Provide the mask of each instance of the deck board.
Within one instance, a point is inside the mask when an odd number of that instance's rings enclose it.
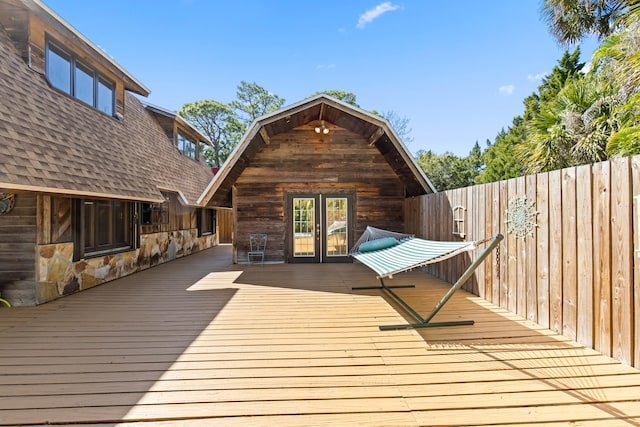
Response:
[[[374,290],[351,291],[352,286],[377,285],[374,273],[358,264],[322,265],[230,265],[230,246],[220,246],[38,307],[0,309],[0,425],[73,425],[147,427],[350,425],[373,426],[447,426],[470,425],[555,426],[640,425],[640,372],[569,340],[468,293],[458,291],[434,321],[474,319],[475,325],[415,330],[380,331],[378,325],[406,323],[403,311]],[[394,284],[415,283],[416,288],[397,291],[422,313],[427,315],[449,286],[418,270],[395,277]]]

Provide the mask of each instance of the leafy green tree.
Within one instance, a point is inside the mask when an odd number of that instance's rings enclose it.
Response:
[[[328,90],[316,92],[311,96],[315,96],[321,94],[325,94],[332,97],[344,102],[352,105],[356,107],[360,107],[359,106],[356,101],[356,96],[354,93],[340,90],[334,90]]]
[[[249,83],[242,80],[237,89],[237,99],[233,101],[229,104],[236,112],[238,119],[242,125],[243,133],[254,120],[259,117],[277,110],[283,106],[285,99],[273,94],[255,82]]]
[[[416,153],[416,160],[436,189],[440,191],[470,186],[475,184],[476,178],[482,167],[482,159],[481,149],[477,141],[470,153],[468,157],[460,157],[450,152],[446,152],[443,154],[435,154],[431,150],[427,151],[422,150]]]
[[[215,100],[203,100],[183,105],[179,113],[184,118],[188,121],[212,142],[212,147],[205,147],[202,153],[207,162],[212,166],[219,167],[237,144],[242,134],[241,129],[241,125],[230,106]]]
[[[477,177],[485,168],[483,153],[479,143],[476,141],[469,154],[465,160],[467,167],[468,175],[467,180],[470,185],[477,183]]]
[[[540,103],[552,101],[565,86],[566,82],[581,76],[584,74],[582,71],[586,63],[580,61],[580,48],[576,48],[573,53],[569,53],[569,51],[565,51],[558,63],[547,76],[543,77],[541,85],[538,88],[539,99]]]
[[[620,18],[624,16],[629,6],[635,0],[544,0],[541,10],[543,19],[547,22],[550,32],[560,44],[570,45],[578,43],[583,37],[591,35],[602,39],[610,35],[621,23]]]
[[[526,133],[525,123],[523,117],[519,116],[513,119],[512,125],[506,130],[503,129],[496,137],[493,144],[488,144],[483,154],[483,160],[486,168],[477,176],[477,183],[485,183],[498,181],[512,178],[524,175],[524,167],[515,155],[515,148],[524,141]]]

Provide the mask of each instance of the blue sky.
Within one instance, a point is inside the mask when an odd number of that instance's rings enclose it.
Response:
[[[541,0],[466,0],[448,1],[426,0],[326,0],[319,2],[299,0],[44,0],[46,4],[107,53],[152,91],[147,101],[176,111],[185,103],[206,99],[228,102],[234,99],[237,86],[241,81],[255,82],[292,104],[322,90],[337,89],[355,93],[360,106],[365,110],[392,111],[408,118],[413,140],[408,146],[410,151],[429,150],[466,155],[477,140],[482,146],[523,111],[523,99],[537,88],[541,77],[550,71],[565,50],[553,40],[539,14]],[[582,46],[583,60],[588,60],[596,44],[590,40]]]

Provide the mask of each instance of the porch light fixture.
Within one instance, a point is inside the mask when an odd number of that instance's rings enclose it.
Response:
[[[324,120],[322,120],[319,126],[318,124],[314,129],[317,134],[319,134],[321,133],[325,135],[329,133],[330,131],[331,130],[327,127],[326,126]]]

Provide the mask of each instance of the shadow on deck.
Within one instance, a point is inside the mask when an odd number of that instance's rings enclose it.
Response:
[[[459,291],[436,317],[438,321],[474,319],[475,325],[415,330],[379,331],[378,325],[404,323],[401,310],[387,302],[378,291],[351,291],[351,286],[376,285],[375,273],[358,264],[314,264],[231,265],[230,246],[219,246],[39,307],[0,310],[0,425],[86,424],[105,426],[183,426],[414,425],[640,425],[640,372],[594,352],[467,293]],[[417,288],[398,291],[419,311],[427,314],[449,286],[419,271],[398,275],[394,282],[415,284]]]

